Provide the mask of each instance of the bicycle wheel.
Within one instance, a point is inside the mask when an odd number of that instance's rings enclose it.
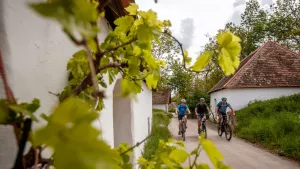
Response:
[[[182,126],[182,133],[183,141],[185,141],[185,134],[186,128],[185,127],[185,123],[183,123]]]
[[[202,126],[203,130],[205,139],[207,138],[207,130],[205,125]]]
[[[226,124],[225,127],[225,136],[227,141],[230,141],[232,137],[232,129],[230,125],[228,124]]]
[[[218,135],[221,137],[223,133],[222,126],[222,125],[218,127]]]

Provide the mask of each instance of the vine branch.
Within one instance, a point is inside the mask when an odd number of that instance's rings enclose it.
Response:
[[[100,63],[101,60],[104,55],[118,49],[119,48],[123,47],[132,43],[137,40],[137,38],[133,38],[133,39],[129,41],[115,47],[110,49],[108,49],[102,52],[100,51],[96,53],[96,59],[94,63],[95,70],[95,74],[97,74],[101,71],[108,68],[117,68],[121,66],[122,67],[128,67],[128,64],[126,63],[117,63],[115,62],[111,63],[101,66]],[[93,84],[92,77],[92,73],[89,73],[83,81],[74,89],[72,93],[73,95],[77,95],[82,91],[84,90],[89,86]]]
[[[167,35],[171,38],[177,42],[180,48],[183,59],[183,65],[184,69],[190,72],[199,73],[205,72],[203,71],[195,71],[191,70],[186,67],[186,58],[184,56],[184,52],[183,47],[179,40],[173,36],[169,33],[165,31],[163,32],[161,32]]]
[[[135,148],[142,144],[144,142],[152,136],[150,135],[148,135],[145,139],[140,142],[138,142],[133,146],[128,149],[120,154],[121,155],[123,155],[131,151]]]

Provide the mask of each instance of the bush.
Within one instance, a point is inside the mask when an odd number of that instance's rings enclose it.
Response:
[[[148,160],[152,158],[152,157],[156,152],[158,148],[159,143],[159,139],[160,140],[168,141],[169,138],[171,138],[171,134],[168,128],[172,115],[171,113],[167,113],[161,110],[157,109],[153,109],[152,132],[151,130],[152,135],[146,143],[145,142],[143,157]]]
[[[199,102],[200,97],[201,98],[204,98],[206,102],[206,103],[209,107],[210,103],[210,96],[206,93],[202,91],[196,91],[186,99],[187,101],[187,103],[191,112],[191,114],[186,117],[191,118],[197,118],[194,113],[195,107]]]
[[[174,108],[169,108],[169,112],[175,113],[174,112],[177,110]]]
[[[255,101],[249,104],[247,107],[236,112],[238,123],[237,127],[235,131],[238,136],[245,139],[261,144],[267,148],[274,150],[281,154],[295,159],[300,160],[300,117],[299,119],[300,111],[300,94],[296,94],[288,97],[281,97],[281,98],[264,101]]]

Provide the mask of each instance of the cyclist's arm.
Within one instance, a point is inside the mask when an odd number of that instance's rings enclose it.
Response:
[[[217,106],[215,109],[215,115],[218,116],[218,112],[219,108]]]
[[[175,115],[176,114],[178,114],[178,107],[176,107]]]
[[[231,110],[231,114],[234,115],[235,115],[235,114],[234,110],[230,104],[228,106]]]
[[[197,115],[197,107],[195,107],[195,115]]]
[[[230,106],[231,112],[232,113],[230,114],[235,115],[234,109],[231,107]]]
[[[187,109],[188,113],[191,114],[190,110],[189,109],[188,107]]]
[[[210,113],[210,111],[209,106],[206,106],[207,108],[208,113]]]

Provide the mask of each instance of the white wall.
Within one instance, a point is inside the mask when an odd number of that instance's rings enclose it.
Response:
[[[121,80],[118,80],[115,85],[113,93],[113,119],[114,139],[114,147],[118,147],[120,143],[128,143],[129,145],[133,145],[133,142],[132,127],[134,123],[133,118],[133,112],[132,108],[131,99],[126,97],[121,97],[121,90],[122,92],[121,85]]]
[[[43,113],[49,114],[58,101],[57,97],[48,93],[50,91],[54,93],[60,93],[67,84],[67,75],[66,66],[68,61],[75,52],[79,50],[66,36],[62,31],[61,27],[55,22],[42,18],[32,11],[27,6],[27,2],[39,1],[37,0],[1,0],[0,4],[0,48],[2,53],[9,82],[16,97],[20,102],[26,102],[30,101],[34,98],[38,98],[41,102],[41,106],[36,114]],[[134,143],[140,141],[148,135],[148,117],[151,125],[152,111],[152,92],[143,84],[143,92],[137,96],[139,102],[131,101],[132,107],[132,126],[133,135],[132,140]],[[114,146],[113,109],[113,91],[115,82],[105,89],[106,98],[104,99],[105,109],[101,112],[99,120],[95,121],[94,126],[102,130],[102,137],[109,145]],[[0,125],[0,169],[6,169],[11,168],[17,151],[17,147],[14,143],[15,139],[11,127]],[[104,18],[100,23],[102,32],[98,34],[100,41],[103,41],[109,30],[108,26]],[[2,82],[0,79],[0,98],[5,97]],[[143,145],[134,152],[136,157],[140,156]],[[42,121],[38,124],[34,123],[34,129],[46,124]],[[105,76],[106,81],[109,79]]]
[[[293,94],[300,93],[300,88],[247,88],[243,89],[226,89],[219,91],[211,93],[210,101],[211,103],[211,108],[214,113],[215,111],[215,100],[216,98],[216,103],[220,102],[222,97],[226,97],[227,98],[227,102],[231,104],[234,110],[238,110],[246,106],[247,106],[250,101],[259,100],[266,100],[274,98],[278,98],[282,96],[288,96]]]
[[[142,83],[143,92],[137,95],[136,100],[132,100],[133,106],[134,129],[133,140],[134,144],[141,141],[147,137],[150,133],[148,132],[151,132],[152,114],[152,91],[148,89],[145,83]],[[141,156],[141,152],[143,151],[144,143],[134,150],[134,154],[135,158],[136,159]]]
[[[168,105],[166,104],[153,104],[153,108],[162,110],[168,112]]]
[[[58,101],[57,97],[48,93],[50,91],[54,93],[60,93],[67,84],[67,75],[66,66],[68,61],[75,52],[79,50],[66,36],[62,31],[61,27],[55,22],[42,18],[28,8],[27,3],[38,0],[0,0],[0,46],[4,61],[9,83],[18,101],[23,102],[31,101],[34,97],[40,99],[41,105],[37,113],[50,113],[52,109]],[[15,139],[11,127],[0,125],[0,169],[6,169],[11,168],[16,156],[17,147],[14,143]],[[108,98],[104,101],[107,106],[106,111],[101,114],[101,123],[95,121],[96,128],[103,128],[103,138],[111,145],[113,145],[113,140],[112,113],[110,113],[112,102],[112,98]],[[101,19],[101,33],[98,35],[101,42],[105,38],[109,29],[105,19]],[[0,81],[0,97],[5,98],[2,81]],[[44,124],[42,120],[39,124],[34,123],[34,129]],[[108,86],[108,93],[112,93],[113,86]]]

